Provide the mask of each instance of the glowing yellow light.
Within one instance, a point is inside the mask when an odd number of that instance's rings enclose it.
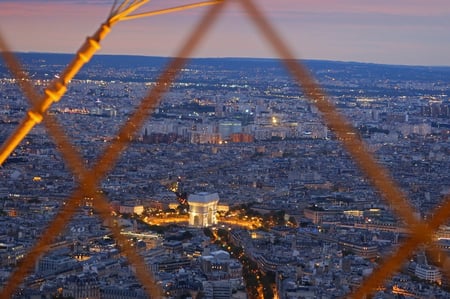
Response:
[[[276,125],[278,121],[277,118],[273,116],[272,119],[272,124]]]

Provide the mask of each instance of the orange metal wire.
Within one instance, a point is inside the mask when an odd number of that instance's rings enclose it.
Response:
[[[62,129],[51,115],[47,115],[44,119],[44,123],[48,131],[60,149],[64,159],[69,166],[83,184],[84,188],[78,190],[58,214],[39,240],[22,260],[20,265],[12,274],[7,284],[2,291],[2,297],[8,299],[27,274],[33,267],[38,258],[46,250],[53,240],[55,236],[59,235],[64,229],[65,225],[70,219],[76,211],[81,199],[85,196],[95,194],[98,196],[94,186],[98,180],[92,180],[96,177],[91,175],[84,168],[81,157],[70,142]],[[121,234],[118,228],[112,227],[112,232],[119,245],[126,253],[131,264],[135,266],[138,279],[144,282],[143,284],[156,298],[159,294],[155,284],[148,282],[155,281],[149,273],[145,274],[142,267],[143,263],[138,258],[135,252],[131,250],[129,245]],[[31,102],[35,102],[38,100],[37,95],[30,83],[30,81],[23,72],[18,62],[8,49],[8,48],[0,36],[0,48],[4,50],[2,53],[4,58],[17,81],[21,83],[21,87],[24,91]],[[111,217],[108,212],[107,203],[108,201],[102,197],[101,202],[96,204],[103,219],[107,219]]]
[[[3,144],[0,150],[0,166],[37,123],[40,123],[43,119],[46,112],[52,103],[59,101],[66,91],[68,82],[72,79],[85,63],[89,61],[94,54],[100,47],[99,42],[110,32],[110,25],[106,23],[99,28],[93,36],[88,38],[82,46],[77,52],[76,56],[63,72],[59,78],[53,81],[45,91],[43,97],[33,101],[33,105],[15,131]]]
[[[364,281],[358,290],[357,290],[352,294],[352,298],[364,298],[365,295],[371,293],[395,272],[399,270],[406,258],[410,257],[413,252],[419,245],[430,242],[432,239],[433,233],[443,224],[450,218],[450,195],[447,195],[444,199],[444,205],[436,209],[433,217],[428,223],[428,229],[424,230],[418,230],[412,231],[412,234],[408,240],[403,243],[395,253],[391,256]],[[450,269],[447,260],[444,264],[446,272]],[[433,250],[434,254],[437,254],[437,250]],[[446,256],[445,252],[443,256]]]
[[[405,258],[404,251],[412,251],[421,243],[429,241],[435,230],[450,216],[450,212],[446,213],[443,209],[439,209],[440,213],[434,224],[431,228],[429,223],[423,223],[414,217],[415,212],[404,194],[396,184],[386,169],[377,163],[364,144],[357,136],[356,131],[337,110],[306,69],[295,58],[292,53],[257,7],[252,0],[240,0],[250,17],[260,30],[262,35],[267,39],[278,55],[283,60],[286,67],[290,72],[292,76],[302,87],[306,95],[320,111],[327,125],[335,134],[360,168],[387,202],[391,204],[395,213],[403,219],[409,227],[416,242],[412,244],[406,243],[400,254],[394,256],[386,262],[384,267],[380,268],[381,275],[385,280],[398,269],[390,266],[391,264],[399,267]],[[373,278],[374,282],[368,280],[358,292],[353,295],[357,298],[362,298],[375,290],[379,283],[374,274]]]
[[[68,84],[79,71],[92,57],[100,48],[100,43],[109,33],[112,26],[118,22],[123,20],[139,18],[163,14],[220,3],[220,1],[208,1],[143,13],[132,15],[131,14],[150,0],[131,1],[125,1],[115,10],[113,10],[107,20],[98,29],[93,35],[87,38],[76,54],[74,58],[57,79],[54,80],[46,89],[42,98],[33,102],[33,105],[14,132],[3,144],[0,150],[0,166],[31,130],[34,126],[42,121],[45,113],[53,103],[59,101],[66,91]]]
[[[414,212],[405,195],[396,184],[386,169],[380,166],[367,150],[363,142],[356,137],[355,130],[347,120],[338,111],[309,73],[294,56],[252,0],[235,0],[240,3],[288,69],[293,77],[303,89],[307,97],[317,106],[329,128],[334,132],[360,168],[387,202],[391,204],[396,214],[404,220],[411,229],[411,237],[400,246],[398,250],[374,271],[351,296],[355,298],[363,298],[371,293],[399,268],[406,257],[410,256],[418,245],[431,242],[434,231],[450,217],[450,196],[446,196],[442,207],[435,210],[434,217],[426,224],[413,217]],[[13,274],[2,292],[2,298],[9,297],[33,266],[35,262],[52,241],[54,235],[61,233],[65,225],[74,213],[82,196],[95,197],[95,208],[103,219],[111,219],[108,207],[108,200],[98,192],[98,185],[101,180],[114,166],[120,154],[128,145],[128,136],[135,134],[159,103],[161,96],[169,87],[184,64],[225,5],[216,5],[209,10],[178,53],[177,58],[172,61],[161,76],[156,87],[152,89],[129,120],[120,129],[116,138],[105,151],[94,167],[89,171],[85,169],[78,154],[57,122],[47,114],[44,123],[49,133],[62,150],[64,159],[71,169],[79,177],[80,188],[72,194],[66,205],[60,211],[41,238],[30,251]],[[136,275],[151,296],[159,296],[159,291],[154,286],[154,279],[149,272],[145,270],[141,258],[130,246],[117,227],[111,227],[114,236],[125,254],[136,270]],[[27,118],[34,122],[40,121],[51,102],[41,103],[28,80],[18,80],[25,94],[32,102],[34,108],[29,111]],[[12,54],[8,51],[3,51],[2,55],[16,78],[27,79]],[[94,53],[95,44],[88,37],[88,46],[79,50],[78,58],[83,61],[90,58]],[[64,93],[67,82],[55,82],[55,88],[47,95],[51,98],[53,93],[60,97]],[[64,77],[69,78],[75,74],[70,72],[82,66],[76,65],[72,66]],[[0,37],[0,48],[7,49],[6,44]],[[100,28],[99,37],[107,32]],[[209,1],[225,3],[231,1]],[[440,253],[435,250],[434,255]]]
[[[415,211],[412,209],[403,193],[395,184],[389,175],[387,170],[381,167],[367,150],[363,142],[358,138],[355,130],[338,111],[309,73],[295,58],[290,50],[267,20],[257,8],[251,0],[242,0],[240,1],[262,34],[274,49],[294,78],[303,89],[306,95],[320,111],[327,125],[335,134],[364,172],[372,181],[375,186],[394,207],[399,215],[411,226],[419,225],[418,221],[413,217]]]
[[[62,232],[65,224],[75,212],[80,200],[85,196],[95,197],[94,206],[103,219],[108,219],[112,220],[107,199],[98,193],[97,185],[107,172],[112,169],[121,152],[127,147],[129,140],[127,136],[134,135],[155,107],[163,92],[167,90],[188,58],[178,58],[173,60],[161,77],[157,86],[141,104],[140,107],[123,127],[116,138],[93,169],[89,173],[83,168],[79,155],[75,153],[68,139],[53,119],[48,127],[51,134],[61,147],[64,158],[75,173],[79,175],[81,188],[75,192],[69,201],[46,230],[41,238],[24,258],[19,266],[11,276],[7,284],[2,291],[2,297],[7,298],[11,296],[14,291],[34,265],[36,261],[52,241],[53,237]],[[111,227],[114,237],[135,269],[137,277],[152,298],[158,298],[160,294],[152,276],[145,268],[143,261],[136,253],[121,234],[119,228]],[[217,5],[210,10],[201,21],[177,57],[186,57],[190,56],[196,45],[209,28],[212,21],[219,12],[221,5]],[[20,67],[12,55],[6,55],[5,58],[9,65],[15,70],[14,74],[20,78],[25,79],[24,72],[20,72]],[[36,95],[28,84],[23,86],[28,96],[36,102]],[[18,80],[27,82],[29,80]],[[5,50],[6,45],[2,44]],[[9,54],[9,51],[2,51]]]

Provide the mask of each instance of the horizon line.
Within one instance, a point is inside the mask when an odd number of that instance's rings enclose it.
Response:
[[[347,63],[362,64],[373,65],[388,66],[411,67],[438,68],[450,68],[450,64],[446,65],[434,65],[406,64],[399,64],[365,61],[341,60],[326,59],[316,58],[298,58],[294,60],[301,61],[318,61],[340,63]],[[195,57],[185,57],[188,59],[229,59],[252,60],[267,60],[280,61],[285,60],[278,57],[260,57],[238,56],[211,56],[199,57],[193,56]],[[106,53],[97,53],[92,59],[99,56],[116,56],[137,57],[154,58],[173,59],[178,57],[172,56],[151,55],[139,54],[128,54]],[[12,51],[12,53],[17,54],[35,54],[58,55],[75,55],[75,53],[67,52],[55,52],[33,51]]]

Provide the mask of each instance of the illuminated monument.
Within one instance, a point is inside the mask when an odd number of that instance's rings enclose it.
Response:
[[[219,197],[217,193],[200,192],[195,194],[190,195],[188,199],[189,207],[189,225],[195,227],[207,227],[212,225],[217,224],[216,214],[217,210],[217,206],[219,199]]]

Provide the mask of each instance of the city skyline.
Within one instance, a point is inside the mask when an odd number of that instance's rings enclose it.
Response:
[[[257,3],[268,18],[299,59],[318,59],[416,65],[450,65],[450,42],[448,30],[450,26],[450,4],[444,0],[422,1],[376,1],[378,2],[348,0],[337,3],[330,1],[297,1],[285,0],[275,3],[264,0]],[[0,30],[12,50],[22,52],[46,52],[75,53],[87,35],[93,34],[99,24],[105,20],[113,1],[100,0],[94,1],[0,1]],[[117,25],[102,44],[102,48],[99,54],[123,54],[153,56],[173,56],[206,10],[202,8],[139,20],[128,21]],[[207,35],[194,52],[194,57],[277,57],[255,26],[249,21],[241,6],[231,2],[220,16]],[[150,1],[142,10],[148,11],[164,7],[179,5],[187,1]]]
[[[50,113],[60,121],[73,145],[82,155],[79,164],[95,170],[98,161],[112,170],[99,182],[99,196],[86,196],[75,203],[73,189],[90,185],[77,182],[58,146],[65,133],[55,135],[56,146],[46,137],[42,126],[37,126],[2,168],[0,192],[0,259],[2,298],[9,298],[23,281],[19,298],[71,296],[77,292],[91,292],[83,297],[112,298],[109,294],[124,294],[121,298],[146,299],[144,292],[160,291],[172,298],[182,298],[190,291],[200,292],[212,299],[217,292],[231,299],[234,292],[254,298],[289,298],[306,293],[326,299],[332,289],[335,296],[360,298],[372,292],[392,297],[398,294],[414,294],[419,298],[450,297],[442,265],[427,258],[418,243],[432,241],[443,254],[449,253],[450,230],[448,226],[450,161],[448,142],[450,134],[449,68],[400,67],[336,62],[307,62],[349,123],[354,124],[356,134],[328,129],[314,106],[298,90],[278,61],[266,59],[192,59],[147,123],[131,138],[122,139],[114,137],[123,122],[132,119],[131,111],[157,76],[164,59],[152,57],[122,57],[121,63],[114,57],[100,56],[72,81],[66,97],[54,105]],[[1,115],[0,138],[6,138],[24,115],[25,98],[7,69],[2,68],[0,90],[5,103]],[[44,84],[69,55],[20,54],[21,60],[37,84]],[[381,171],[365,176],[360,161],[365,148],[370,149],[373,156],[390,174]],[[98,155],[115,140],[130,145],[116,161],[108,162]],[[371,182],[382,182],[391,177],[406,202],[401,204]],[[197,219],[192,206],[207,200],[213,212],[218,198],[217,213],[206,214],[202,208],[196,211],[204,217]],[[364,142],[354,157],[347,150],[352,139]],[[415,222],[434,225],[426,232],[413,229]],[[134,269],[142,269],[137,282]],[[408,270],[396,275],[403,264]],[[404,249],[412,239],[419,242]],[[133,258],[137,249],[141,258]]]

